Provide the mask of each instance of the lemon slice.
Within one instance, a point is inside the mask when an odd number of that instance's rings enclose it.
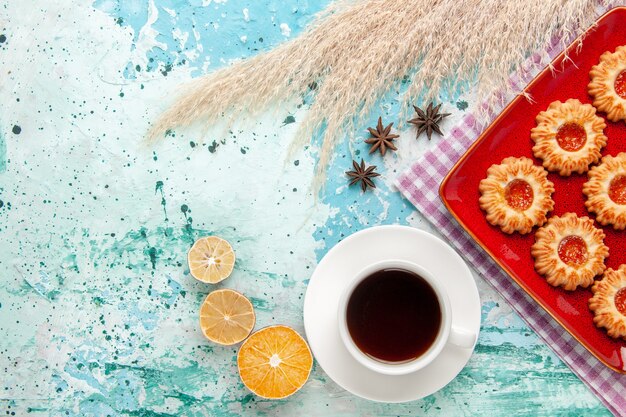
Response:
[[[238,292],[230,289],[221,289],[212,292],[207,296],[200,310],[200,326],[204,334],[209,340],[222,345],[230,345],[238,343],[245,339],[249,335],[253,328],[255,323],[255,316],[252,304],[247,298]]]
[[[237,360],[240,377],[245,386],[258,396],[270,399],[279,399],[287,397],[295,393],[306,383],[312,369],[313,359],[311,352],[305,340],[292,328],[282,325],[275,325],[257,331],[242,344],[238,354]]]
[[[217,283],[227,278],[232,272],[235,261],[235,254],[230,244],[225,240],[216,236],[209,236],[197,240],[188,253],[188,262],[191,275],[195,278],[203,282],[210,283]]]

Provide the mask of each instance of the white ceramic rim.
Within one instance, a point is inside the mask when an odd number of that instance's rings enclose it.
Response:
[[[415,263],[399,259],[391,259],[381,261],[368,265],[352,278],[340,297],[337,312],[337,319],[340,337],[349,353],[362,365],[375,372],[388,375],[403,375],[415,372],[423,368],[435,360],[437,356],[441,353],[449,338],[451,326],[451,312],[449,299],[445,290],[435,277],[425,268]],[[357,347],[348,331],[346,317],[347,304],[354,289],[367,277],[373,273],[384,269],[403,269],[418,274],[432,287],[438,299],[441,311],[441,325],[435,341],[424,354],[410,361],[397,363],[379,361],[364,353]]]

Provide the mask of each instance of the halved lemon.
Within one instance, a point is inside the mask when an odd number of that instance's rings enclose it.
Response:
[[[253,328],[255,323],[255,316],[252,304],[247,298],[238,292],[230,289],[221,289],[212,292],[207,296],[200,310],[200,326],[205,336],[210,340],[216,343],[224,345],[230,345],[238,343],[245,339],[249,335]]]
[[[195,278],[203,282],[210,283],[217,283],[227,278],[232,272],[235,261],[235,254],[230,244],[225,240],[216,236],[209,236],[197,240],[188,253],[188,262],[191,275]]]
[[[240,376],[245,386],[258,396],[270,399],[279,399],[287,397],[298,391],[306,382],[310,374],[313,362],[312,354],[305,340],[292,328],[282,325],[275,325],[259,330],[249,337],[242,345],[239,351],[237,360]]]

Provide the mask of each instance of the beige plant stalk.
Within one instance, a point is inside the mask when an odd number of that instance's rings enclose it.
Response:
[[[316,85],[313,102],[291,145],[291,150],[297,150],[310,141],[313,133],[323,125],[323,140],[319,153],[317,186],[322,184],[334,144],[347,132],[353,132],[355,123],[362,122],[379,98],[393,88],[398,88],[403,77],[409,77],[411,83],[401,99],[405,110],[416,98],[430,99],[444,91],[453,91],[463,82],[476,82],[479,99],[490,100],[494,91],[514,92],[507,82],[510,72],[518,70],[530,52],[543,49],[556,39],[564,43],[588,28],[596,18],[596,8],[609,6],[605,0],[366,0],[355,1],[338,0],[321,13],[305,32],[296,38],[269,51],[239,62],[192,81],[185,91],[157,121],[149,132],[149,137],[153,139],[162,135],[166,130],[199,122],[211,125],[224,115],[253,117],[271,106],[308,92],[312,84]],[[400,117],[406,119],[406,111]]]

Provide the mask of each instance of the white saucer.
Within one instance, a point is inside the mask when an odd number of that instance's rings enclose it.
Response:
[[[304,303],[304,324],[307,338],[315,358],[326,374],[347,391],[366,399],[383,402],[404,402],[420,399],[441,389],[457,376],[469,360],[473,350],[446,345],[440,355],[428,366],[412,374],[397,376],[378,374],[361,365],[348,352],[340,338],[337,320],[337,307],[340,296],[349,279],[369,264],[391,258],[411,261],[424,267],[441,280],[449,295],[452,313],[452,325],[461,329],[478,333],[480,329],[481,307],[478,291],[471,272],[460,256],[448,245],[433,235],[414,228],[402,226],[380,226],[363,230],[348,237],[331,249],[319,263],[309,282]]]

